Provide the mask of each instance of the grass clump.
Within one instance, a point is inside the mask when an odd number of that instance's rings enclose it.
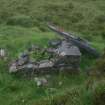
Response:
[[[98,59],[93,67],[91,68],[90,73],[90,74],[94,76],[99,76],[97,77],[101,76],[99,77],[105,76],[105,53],[104,53],[101,58]]]
[[[105,105],[105,81],[101,81],[103,82],[98,83],[94,90],[93,95],[93,105]]]
[[[17,26],[15,25],[26,27],[33,27],[34,25],[34,21],[31,20],[33,19],[29,16],[21,15],[17,16],[14,16],[9,19],[8,18],[7,25],[14,25]]]

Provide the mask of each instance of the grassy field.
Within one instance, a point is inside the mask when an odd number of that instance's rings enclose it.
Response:
[[[37,87],[35,81],[34,83],[34,79],[30,80],[19,76],[11,75],[8,72],[8,62],[4,62],[0,61],[0,102],[4,105],[28,105],[36,103],[36,101],[44,98],[48,99],[54,96],[54,97],[63,95],[70,89],[72,93],[72,87],[73,89],[77,88],[81,88],[81,86],[85,89],[86,84],[84,83],[88,80],[85,78],[88,78],[85,73],[86,71],[85,69],[93,65],[95,61],[95,59],[85,55],[82,57],[81,66],[81,74],[79,75],[74,76],[70,75],[63,75],[61,74],[57,75],[53,75],[51,76],[51,80],[49,80],[49,84],[48,87],[44,87],[40,88]],[[56,34],[49,32],[42,32],[38,29],[34,27],[32,28],[27,28],[16,26],[1,26],[0,31],[0,47],[5,48],[6,48],[9,53],[8,54],[10,59],[8,60],[10,61],[16,57],[17,57],[19,53],[23,51],[28,48],[30,44],[38,44],[41,46],[46,47],[47,45],[48,40],[51,39],[58,38],[58,36],[56,36]],[[104,47],[104,40],[99,36],[98,35],[98,39],[91,39],[91,42],[93,46],[94,46],[101,52]],[[59,82],[62,81],[64,85],[60,86],[59,87]],[[84,95],[88,95],[89,93],[84,90]],[[50,88],[54,88],[53,92],[49,92]],[[88,96],[82,96],[81,97],[86,98]],[[74,105],[79,105],[75,103]],[[79,98],[81,98],[80,97],[76,97]],[[90,100],[89,100],[90,102],[92,101]],[[49,104],[49,99],[48,102]],[[77,100],[80,101],[82,100]],[[88,101],[87,99],[86,102]]]
[[[46,22],[52,22],[63,27],[67,30],[74,32],[81,33],[85,35],[93,35],[95,36],[100,35],[104,36],[105,29],[104,24],[105,26],[105,4],[104,6],[105,1],[103,0],[81,0],[52,0],[54,1],[49,0],[45,1],[41,0],[37,1],[38,0],[10,0],[0,0],[0,20],[2,24],[13,25],[18,25],[26,27],[31,27],[35,26],[39,28],[43,31],[46,31],[46,27],[45,26]]]
[[[90,67],[95,63],[96,59],[84,54],[81,61],[81,71],[80,75],[68,75],[66,74],[52,75],[50,79],[49,78],[49,83],[47,87],[37,87],[34,78],[30,80],[26,78],[22,78],[21,76],[12,75],[8,73],[8,63],[13,59],[17,57],[19,53],[23,51],[32,44],[38,44],[41,46],[46,47],[49,39],[54,39],[59,37],[47,28],[46,23],[50,21],[55,23],[55,24],[65,28],[65,30],[72,32],[77,35],[89,40],[93,47],[95,47],[101,54],[105,46],[105,8],[105,1],[103,0],[52,0],[54,1],[49,0],[45,1],[41,0],[37,1],[38,0],[0,0],[0,48],[4,48],[8,51],[9,59],[7,63],[7,61],[0,61],[0,105],[104,105],[105,103],[103,94],[105,94],[105,78],[94,79],[94,77],[88,77],[86,74],[86,69]],[[59,81],[63,81],[63,85],[59,86]]]

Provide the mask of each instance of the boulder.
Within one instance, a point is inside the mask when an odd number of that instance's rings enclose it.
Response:
[[[44,78],[40,78],[36,77],[35,79],[34,77],[34,82],[35,80],[36,84],[38,87],[42,86],[46,86],[48,83],[47,79],[43,77]]]

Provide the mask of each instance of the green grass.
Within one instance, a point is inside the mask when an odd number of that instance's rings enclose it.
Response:
[[[29,105],[37,102],[37,100],[42,100],[40,99],[46,98],[46,100],[49,96],[53,97],[52,96],[56,97],[58,95],[59,98],[61,96],[59,95],[66,94],[65,89],[80,87],[81,85],[86,86],[82,84],[86,83],[85,82],[87,77],[84,72],[85,72],[85,68],[89,68],[93,63],[94,65],[95,59],[90,57],[86,55],[84,55],[81,62],[81,67],[83,72],[79,75],[65,75],[61,74],[57,75],[52,75],[50,81],[49,79],[49,83],[48,87],[46,87],[38,88],[35,83],[33,79],[31,80],[29,80],[20,76],[12,75],[8,73],[8,62],[3,61],[5,62],[0,61],[0,100],[3,105],[24,105],[28,104]],[[46,47],[47,45],[48,40],[51,39],[58,38],[55,33],[47,32],[42,32],[36,28],[24,28],[17,26],[7,26],[3,25],[5,26],[0,26],[0,47],[6,48],[7,49],[10,60],[16,58],[20,52],[24,51],[30,44],[37,44],[43,47]],[[99,41],[96,37],[95,41],[93,37],[91,40],[92,44],[100,51],[105,47],[103,46],[102,46],[104,41],[101,37],[97,37],[99,38]],[[63,85],[61,86],[58,85],[59,81],[63,81]],[[54,91],[50,93],[49,88],[54,88]],[[94,44],[99,42],[102,42],[97,45]],[[91,63],[90,61],[91,58]],[[85,96],[85,91],[84,94]],[[86,94],[88,94],[87,92]],[[82,95],[81,97],[83,97]],[[87,100],[86,98],[85,100]],[[79,101],[81,101],[80,99]],[[75,103],[74,105],[76,105]]]
[[[105,36],[105,26],[104,28],[105,22],[105,12],[104,14],[105,8],[105,4],[104,6],[105,1],[103,0],[81,0],[56,0],[53,1],[49,0],[45,1],[41,0],[37,1],[38,0],[17,0],[0,0],[0,18],[1,24],[13,25],[17,25],[25,27],[32,27],[36,26],[37,27],[43,31],[47,31],[48,30],[45,26],[47,21],[53,22],[58,25],[65,28],[67,30],[73,32],[81,33],[88,36],[89,35],[93,35],[96,37],[99,35]]]
[[[82,57],[80,67],[81,67],[81,71],[80,75],[65,75],[61,74],[57,75],[52,75],[47,87],[38,88],[35,83],[33,79],[30,80],[16,75],[12,75],[8,73],[8,63],[13,59],[17,57],[19,53],[23,51],[32,44],[37,44],[45,48],[49,39],[54,39],[59,37],[47,28],[46,23],[50,21],[62,27],[66,30],[84,38],[88,39],[92,46],[96,48],[101,54],[105,46],[105,1],[103,0],[52,0],[54,1],[48,0],[11,0],[0,0],[0,48],[5,48],[7,51],[9,56],[9,62],[1,61],[0,62],[0,104],[5,105],[59,105],[63,104],[64,105],[97,105],[95,104],[102,105],[104,103],[103,97],[104,91],[104,86],[98,84],[104,84],[104,79],[99,81],[95,80],[95,83],[91,82],[88,84],[89,77],[86,76],[86,70],[95,64],[96,59],[84,54]],[[59,81],[63,81],[63,85],[61,86],[58,85]],[[51,93],[48,88],[55,88]],[[100,99],[103,102],[103,103],[100,103]],[[89,84],[90,88],[87,90]],[[91,77],[91,78],[93,82],[93,77]],[[100,97],[97,97],[97,93],[98,95]],[[101,88],[103,89],[98,89]]]

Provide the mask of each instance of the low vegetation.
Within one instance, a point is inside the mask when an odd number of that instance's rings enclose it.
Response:
[[[103,75],[105,71],[105,61],[103,55],[98,61],[94,58],[87,54],[83,54],[80,65],[81,69],[81,73],[78,75],[68,75],[66,74],[52,75],[50,79],[47,87],[37,87],[34,79],[28,79],[21,76],[15,75],[10,75],[8,72],[8,68],[10,61],[17,57],[19,53],[23,51],[28,48],[32,44],[37,44],[43,47],[47,47],[48,40],[60,37],[54,33],[50,32],[46,25],[47,22],[52,22],[62,27],[68,31],[72,32],[77,35],[87,39],[90,43],[94,47],[102,54],[105,47],[105,12],[104,14],[105,8],[105,0],[84,0],[86,1],[80,0],[52,0],[54,1],[49,0],[45,1],[41,0],[37,1],[38,0],[0,0],[0,48],[5,48],[8,53],[9,58],[8,61],[4,61],[0,60],[0,103],[3,105],[60,105],[104,105],[105,103],[105,79]],[[87,70],[91,70],[94,75],[87,75]],[[60,87],[58,82],[62,82],[63,83]],[[98,73],[100,74],[100,79],[98,74]]]

